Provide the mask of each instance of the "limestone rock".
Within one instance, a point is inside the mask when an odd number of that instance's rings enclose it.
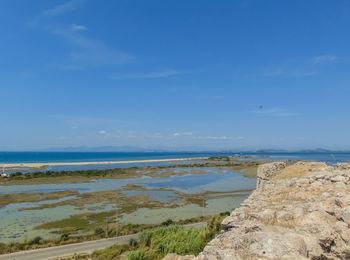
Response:
[[[180,256],[176,254],[168,254],[167,256],[162,259],[165,260],[190,260],[195,258],[195,257],[191,255],[181,256]]]
[[[257,175],[257,189],[262,189],[264,186],[265,182],[271,179],[271,177],[275,176],[277,173],[286,167],[286,163],[282,162],[273,162],[275,163],[263,164],[258,166]]]
[[[257,188],[241,206],[233,211],[230,216],[224,219],[223,224],[224,230],[211,241],[197,257],[189,256],[177,259],[175,255],[167,256],[167,260],[184,259],[209,260],[220,259],[228,260],[261,259],[350,259],[350,164],[338,164],[335,169],[323,163],[301,162],[288,166],[284,163],[279,162],[259,166],[257,175],[258,181]]]

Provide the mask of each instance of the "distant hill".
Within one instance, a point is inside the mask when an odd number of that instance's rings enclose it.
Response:
[[[52,148],[43,150],[41,151],[54,152],[193,152],[232,153],[321,153],[344,152],[350,152],[349,150],[331,150],[322,148],[310,149],[297,150],[277,149],[256,149],[258,150],[250,149],[218,149],[216,150],[203,147],[194,146],[182,147],[150,147],[128,146],[101,146],[95,147],[82,146],[78,147]]]
[[[44,151],[53,152],[198,152],[209,152],[209,150],[203,147],[195,147],[173,148],[151,147],[126,146],[105,146],[93,147],[82,146],[78,147],[74,147],[56,148],[45,149]]]

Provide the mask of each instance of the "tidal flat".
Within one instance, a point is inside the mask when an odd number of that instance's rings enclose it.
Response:
[[[42,172],[21,174],[4,180],[0,183],[0,243],[21,242],[39,236],[45,239],[57,239],[64,235],[79,235],[90,234],[99,228],[105,228],[118,222],[119,225],[136,224],[157,224],[169,219],[178,220],[213,214],[231,210],[236,207],[249,195],[256,185],[255,175],[258,162],[214,162],[211,161],[199,164],[122,168],[105,170],[57,172],[46,175]]]

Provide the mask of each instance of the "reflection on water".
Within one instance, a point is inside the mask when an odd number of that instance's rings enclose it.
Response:
[[[140,185],[149,188],[159,188],[168,187],[185,192],[196,193],[202,192],[207,190],[216,191],[220,191],[242,189],[248,189],[255,188],[256,180],[246,178],[241,174],[229,170],[225,170],[220,174],[216,168],[203,168],[211,173],[203,174],[189,174],[181,176],[160,177],[156,178],[149,177],[124,179],[101,179],[94,182],[86,183],[68,183],[46,184],[24,185],[2,186],[0,193],[19,193],[23,192],[27,193],[52,192],[71,190],[77,190],[81,193],[121,189],[128,184]],[[221,188],[225,187],[224,190]]]
[[[215,168],[203,168],[209,173],[201,174],[190,174],[192,170],[199,170],[195,168],[185,168],[190,173],[182,176],[158,177],[154,178],[150,177],[123,179],[103,179],[88,183],[68,183],[46,184],[1,186],[1,193],[34,193],[53,192],[71,190],[76,190],[82,193],[114,190],[118,190],[123,188],[129,184],[139,185],[145,188],[154,189],[150,191],[136,190],[125,191],[125,196],[133,196],[141,194],[146,194],[150,199],[162,201],[162,202],[179,200],[179,197],[172,191],[158,189],[167,188],[185,193],[192,194],[208,191],[220,191],[220,192],[255,188],[256,184],[256,179],[246,178],[242,174],[234,172],[230,170],[219,171]],[[108,206],[103,209],[98,209],[91,210],[95,206],[101,206],[99,205],[89,204],[89,208],[79,209],[69,206],[60,206],[53,208],[49,208],[38,210],[25,210],[21,211],[18,209],[36,207],[43,204],[50,204],[74,198],[76,196],[70,196],[57,200],[43,201],[36,203],[16,203],[0,208],[0,242],[21,241],[32,238],[39,235],[44,238],[53,238],[58,237],[47,230],[33,230],[34,227],[40,224],[51,221],[55,221],[66,218],[72,215],[88,212],[97,212],[110,210],[112,206]],[[204,208],[194,204],[189,204],[176,208],[151,209],[143,208],[139,208],[136,212],[119,216],[122,222],[141,223],[158,223],[170,218],[174,220],[184,219],[198,216],[219,213],[225,211],[230,211],[241,203],[246,197],[226,197],[207,200],[207,206]],[[180,168],[175,170],[181,172],[184,170]],[[233,193],[228,193],[227,196],[229,196]]]
[[[159,200],[164,202],[167,201],[175,201],[180,199],[177,194],[172,191],[167,191],[157,190],[153,191],[135,190],[128,190],[130,191],[126,191],[126,196],[130,196],[141,195],[143,194],[148,195],[148,198],[154,200]]]
[[[205,215],[211,215],[216,214],[227,211],[231,211],[235,208],[239,206],[247,197],[243,196],[241,197],[224,197],[224,198],[208,200],[207,202],[207,206],[201,207],[195,204],[191,204],[178,208],[171,208],[153,209],[141,208],[134,212],[130,214],[123,214],[121,218],[121,223],[130,223],[151,224],[155,224],[160,223],[169,219],[175,220],[175,221],[183,219],[192,218]]]
[[[45,209],[39,211],[31,210],[21,210],[19,209],[30,207],[35,207],[39,205],[48,204],[54,203],[70,199],[76,196],[69,196],[56,200],[48,200],[35,203],[28,202],[24,203],[16,203],[8,205],[4,207],[0,208],[0,242],[6,242],[15,241],[25,239],[30,239],[36,236],[49,237],[54,237],[46,230],[33,230],[34,227],[42,223],[62,219],[72,214],[76,214],[76,210],[71,206],[64,206],[55,208]]]

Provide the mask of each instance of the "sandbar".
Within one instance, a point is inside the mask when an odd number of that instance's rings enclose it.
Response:
[[[0,168],[14,168],[18,167],[33,168],[38,168],[48,166],[52,166],[73,165],[101,165],[116,164],[137,163],[142,163],[163,162],[183,161],[192,160],[205,160],[209,158],[210,157],[196,157],[194,158],[185,158],[163,159],[141,160],[118,161],[114,161],[92,162],[54,162],[32,163],[8,163],[0,164]]]

